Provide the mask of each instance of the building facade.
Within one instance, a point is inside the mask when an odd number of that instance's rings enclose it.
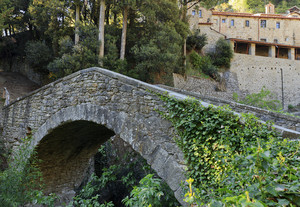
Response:
[[[193,30],[198,30],[202,34],[207,34],[208,43],[204,48],[204,52],[208,52],[213,49],[217,38],[223,37],[231,42],[235,54],[231,64],[230,72],[236,74],[240,90],[250,93],[257,93],[265,86],[269,90],[275,94],[277,99],[281,101],[285,109],[289,104],[296,105],[300,103],[300,30],[300,10],[297,6],[290,8],[287,14],[275,14],[275,8],[273,4],[268,4],[265,6],[266,12],[263,14],[237,13],[229,12],[220,12],[212,10],[207,10],[201,7],[197,6],[192,7],[188,12],[190,27]]]
[[[228,38],[258,41],[291,45],[300,45],[300,32],[298,32],[300,25],[300,14],[298,8],[294,7],[290,9],[288,14],[284,15],[279,14],[275,14],[275,9],[273,4],[268,4],[266,7],[266,13],[262,14],[241,13],[227,12],[220,12],[212,10],[207,10],[203,8],[195,6],[188,11],[188,15],[190,16],[190,21],[191,29],[201,29],[201,24],[206,23],[212,23],[211,27],[216,31],[223,34]]]

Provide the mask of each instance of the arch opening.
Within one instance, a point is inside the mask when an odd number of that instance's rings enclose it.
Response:
[[[76,190],[81,186],[84,179],[89,173],[89,165],[93,162],[92,158],[97,152],[98,148],[115,134],[115,133],[104,126],[90,121],[75,121],[66,123],[59,126],[54,129],[43,138],[36,147],[37,156],[41,161],[40,168],[45,186],[45,193],[51,193],[53,192],[62,195],[68,199],[71,199],[74,195]]]

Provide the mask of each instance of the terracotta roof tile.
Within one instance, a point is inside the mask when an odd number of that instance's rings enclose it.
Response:
[[[230,16],[237,16],[244,17],[261,18],[270,18],[287,19],[295,19],[300,20],[300,18],[298,17],[289,17],[278,14],[259,14],[243,13],[227,12],[219,12],[213,11],[212,13],[213,15]]]

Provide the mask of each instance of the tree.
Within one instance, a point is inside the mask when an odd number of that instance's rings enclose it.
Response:
[[[100,0],[100,4],[99,21],[99,37],[98,39],[100,43],[99,50],[99,60],[104,57],[104,29],[105,7],[105,0]],[[102,65],[101,63],[100,65]],[[100,64],[100,61],[99,62]]]
[[[213,61],[213,65],[220,67],[230,68],[230,65],[231,59],[233,56],[233,50],[229,42],[228,42],[222,38],[221,38],[217,41],[215,50],[216,51],[211,54],[210,53],[211,58]]]
[[[203,6],[205,7],[209,7],[216,4],[219,1],[215,0],[181,0],[179,1],[181,12],[181,20],[186,23],[188,24],[187,11],[197,5]],[[186,40],[188,33],[186,33],[184,37],[183,46],[184,65],[186,65]]]
[[[187,29],[186,25],[179,19],[180,12],[176,3],[176,1],[168,0],[148,0],[143,2],[140,8],[141,16],[141,20],[139,29],[141,29],[137,35],[135,44],[131,50],[131,53],[134,58],[135,64],[135,69],[139,75],[140,79],[150,82],[161,83],[171,83],[172,74],[176,68],[179,68],[182,55],[180,48],[183,42],[183,38],[181,34],[184,34]]]
[[[255,13],[264,13],[265,10],[264,5],[264,1],[258,0],[247,0],[248,7],[250,11],[250,12]]]
[[[123,1],[121,6],[123,7],[123,25],[122,29],[121,44],[120,55],[120,59],[123,60],[125,59],[125,55],[126,41],[127,29],[128,13],[129,9],[136,9],[137,6],[141,6],[137,3],[140,1],[134,0],[126,0],[126,2]]]
[[[128,11],[129,7],[128,5],[124,5],[123,14],[123,24],[122,33],[121,42],[120,59],[123,60],[124,60],[125,56],[126,38],[127,30],[127,23]]]
[[[75,45],[69,36],[65,37],[60,40],[60,47],[59,56],[53,61],[47,67],[49,71],[55,73],[58,77],[62,77],[70,74],[79,70],[90,67],[98,66],[98,52],[99,46],[98,48],[99,43],[97,39],[97,34],[98,30],[95,25],[87,25],[79,24],[79,33],[80,41]]]
[[[9,27],[8,23],[12,17],[12,14],[14,9],[11,4],[9,0],[0,0],[0,29],[1,31],[5,30]],[[7,33],[6,31],[6,35],[8,35]],[[1,35],[2,37],[2,32]]]
[[[58,54],[59,48],[59,39],[63,36],[74,34],[74,32],[70,29],[75,22],[72,16],[71,8],[72,2],[66,1],[54,0],[50,1],[46,0],[33,0],[32,4],[29,7],[29,11],[32,18],[32,22],[36,30],[39,39],[47,42],[52,45],[52,49],[55,56],[59,55]]]
[[[79,40],[79,30],[78,26],[79,28],[80,14],[80,0],[78,0],[74,2],[76,9],[74,10],[76,10],[75,25],[75,44],[78,44]]]
[[[200,35],[199,32],[195,32],[195,33],[189,36],[188,35],[187,42],[187,48],[189,51],[194,50],[198,51],[196,52],[201,52],[202,48],[207,44],[207,38],[206,34],[204,34]]]
[[[229,0],[228,4],[231,5],[234,10],[234,11],[239,12],[248,12],[248,7],[247,0]]]

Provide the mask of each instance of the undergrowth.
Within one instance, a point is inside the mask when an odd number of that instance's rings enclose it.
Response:
[[[53,195],[47,196],[43,194],[43,182],[40,170],[38,166],[39,161],[36,156],[36,151],[31,147],[31,137],[27,137],[22,140],[22,144],[17,148],[9,158],[9,167],[0,173],[0,206],[11,207],[19,206],[23,206],[26,204],[37,204],[49,206],[54,206],[54,202],[57,196]]]
[[[75,206],[107,207],[119,206],[134,207],[146,206],[160,207],[173,207],[179,205],[173,194],[173,192],[164,181],[153,174],[154,172],[147,163],[143,162],[143,160],[132,153],[126,153],[113,164],[109,163],[109,165],[105,164],[109,156],[116,153],[115,149],[111,149],[111,143],[108,142],[100,147],[99,152],[103,157],[98,161],[102,163],[104,167],[100,170],[101,172],[99,176],[93,174],[90,180],[83,188],[73,199],[74,200],[67,205],[69,207]],[[116,191],[116,188],[125,190],[125,192],[120,191],[116,192],[118,197],[121,201],[121,203],[107,199],[107,197],[112,197],[113,191]],[[109,192],[110,196],[106,196],[105,192]]]

